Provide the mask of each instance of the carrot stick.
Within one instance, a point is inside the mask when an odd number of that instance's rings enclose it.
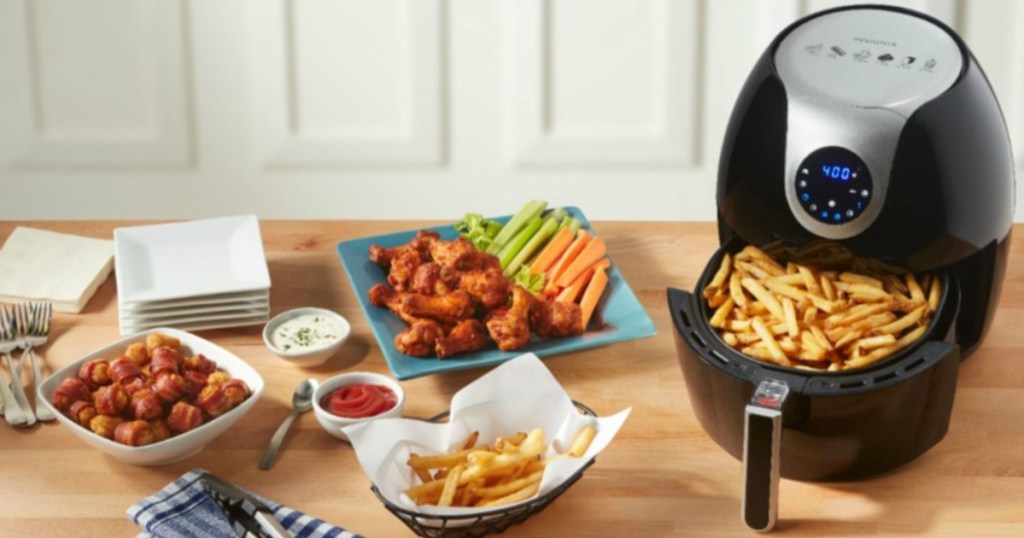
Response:
[[[550,239],[548,243],[530,266],[529,270],[531,274],[541,274],[545,272],[552,266],[571,244],[573,240],[573,232],[568,228],[562,228]]]
[[[594,237],[564,271],[556,280],[556,285],[563,287],[568,285],[590,266],[605,256],[607,249],[604,241],[602,237]]]
[[[544,290],[545,294],[552,296],[556,295],[558,290],[556,283],[559,277],[585,247],[591,238],[590,234],[585,230],[581,229],[573,242],[566,250],[559,259],[546,274],[546,280],[547,284]]]
[[[587,268],[568,286],[561,291],[555,300],[561,302],[575,302],[580,296],[593,276],[599,268],[606,269],[610,267],[610,261],[606,258],[602,258]]]
[[[583,296],[580,303],[582,318],[582,324],[585,331],[600,298],[608,283],[608,276],[604,267],[599,267],[591,278],[589,284],[584,292]]]

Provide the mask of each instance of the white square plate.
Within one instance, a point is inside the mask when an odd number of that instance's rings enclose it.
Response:
[[[206,295],[197,297],[174,300],[139,302],[119,305],[119,312],[137,314],[187,308],[196,308],[215,307],[228,304],[233,304],[245,302],[269,302],[269,290],[260,290],[253,292],[248,292]]]
[[[254,214],[177,223],[114,229],[115,264],[119,304],[184,298],[215,294],[260,290],[270,288],[270,280],[257,219]]]
[[[137,322],[120,322],[120,331],[122,335],[126,335],[149,330],[155,327],[167,326],[185,330],[194,331],[261,324],[266,323],[269,319],[269,307],[259,310],[241,311],[228,315],[195,316],[176,319],[160,319]]]
[[[198,306],[190,306],[144,311],[120,310],[119,317],[122,324],[159,319],[178,318],[190,316],[215,314],[224,313],[228,314],[238,310],[264,309],[268,307],[269,303],[266,299],[249,301],[237,301],[226,303]]]

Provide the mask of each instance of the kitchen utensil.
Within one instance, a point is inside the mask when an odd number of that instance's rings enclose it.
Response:
[[[29,425],[27,416],[18,401],[12,389],[13,386],[20,385],[20,375],[14,367],[14,363],[10,354],[17,346],[13,321],[6,308],[0,308],[0,352],[3,356],[10,376],[10,384],[0,375],[0,391],[4,404],[4,417],[8,423],[14,426],[20,426]]]
[[[292,395],[292,410],[280,425],[273,435],[259,465],[260,468],[266,470],[271,468],[286,435],[293,422],[300,414],[310,410],[312,406],[312,398],[318,383],[313,379],[306,379],[299,384]]]
[[[18,329],[17,325],[18,321],[15,317],[13,309],[6,306],[0,309],[0,323],[4,328],[4,335],[0,344],[0,350],[7,365],[7,370],[10,374],[10,389],[3,392],[6,405],[11,409],[4,409],[6,416],[14,416],[6,420],[12,424],[30,426],[36,423],[36,416],[29,404],[29,399],[25,394],[25,389],[22,385],[22,365],[25,360],[24,356],[15,361],[11,353],[18,345],[17,337]],[[11,398],[6,398],[9,393]]]
[[[202,484],[221,505],[231,520],[242,526],[245,530],[244,537],[291,538],[290,534],[273,515],[273,510],[262,501],[254,496],[249,494],[231,483],[209,473],[203,473],[198,479]]]
[[[48,303],[22,303],[15,306],[15,311],[19,320],[18,343],[23,350],[22,361],[26,356],[29,358],[33,373],[31,391],[35,398],[34,414],[39,421],[51,421],[55,419],[53,412],[44,405],[40,404],[36,388],[43,378],[40,364],[40,360],[35,352],[36,347],[46,343],[49,335],[52,316],[52,305]]]
[[[1004,120],[986,77],[963,41],[941,21],[910,10],[885,6],[849,6],[817,12],[792,24],[776,37],[754,67],[734,107],[721,152],[717,194],[720,247],[691,293],[668,290],[680,362],[694,412],[709,436],[744,463],[743,518],[752,529],[767,530],[775,524],[779,476],[808,480],[850,480],[886,471],[914,459],[941,440],[948,428],[960,361],[978,347],[991,321],[1005,271],[1014,201],[1013,159]],[[724,253],[776,243],[791,249],[827,239],[857,255],[916,272],[931,272],[943,279],[944,298],[925,335],[917,343],[865,369],[835,372],[810,372],[759,362],[728,347],[708,324],[708,308],[701,295]]]

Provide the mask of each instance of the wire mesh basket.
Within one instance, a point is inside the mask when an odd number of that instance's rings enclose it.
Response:
[[[521,523],[534,514],[540,512],[581,478],[585,470],[595,462],[593,458],[560,485],[547,493],[522,503],[496,509],[461,515],[436,515],[419,513],[399,506],[386,499],[375,485],[371,485],[371,490],[381,501],[387,509],[406,524],[417,535],[430,538],[478,538],[490,534],[501,533],[514,524]],[[581,403],[572,401],[580,413],[587,416],[596,416],[593,410]],[[427,420],[438,423],[448,417],[448,411]]]

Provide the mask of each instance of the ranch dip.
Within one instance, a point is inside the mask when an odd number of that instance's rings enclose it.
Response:
[[[319,314],[312,313],[298,316],[282,323],[274,330],[271,336],[271,343],[278,349],[282,351],[307,351],[326,347],[339,340],[342,335],[342,327],[332,319]]]

